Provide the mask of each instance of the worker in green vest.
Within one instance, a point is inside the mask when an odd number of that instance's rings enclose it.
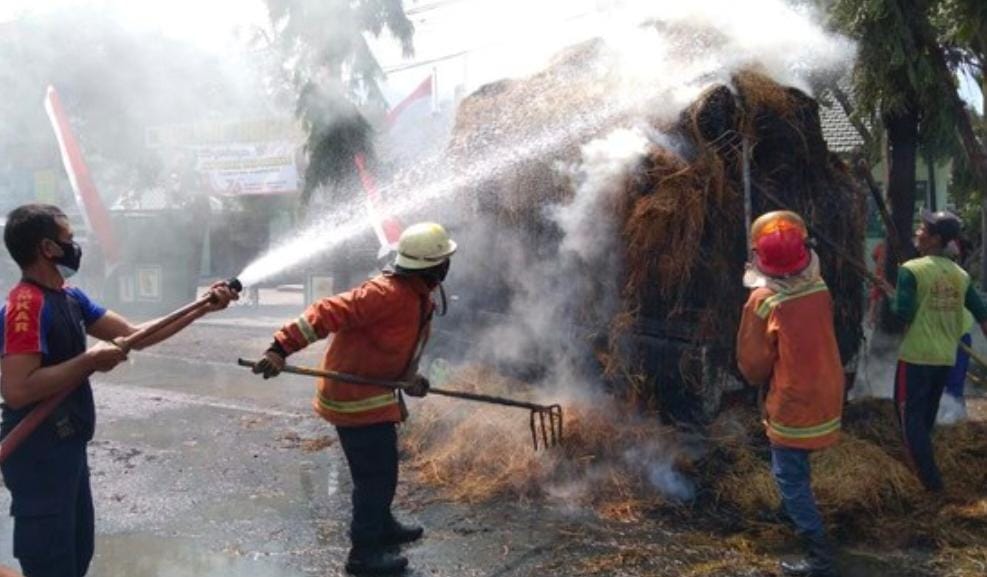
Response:
[[[958,343],[969,327],[968,310],[987,335],[987,308],[972,285],[968,274],[944,254],[947,245],[959,237],[962,225],[960,219],[948,211],[932,212],[923,211],[915,237],[915,244],[920,256],[899,266],[896,294],[891,308],[908,326],[900,349],[894,393],[897,414],[910,464],[927,490],[940,493],[944,486],[935,459],[931,436],[943,392],[956,359]]]

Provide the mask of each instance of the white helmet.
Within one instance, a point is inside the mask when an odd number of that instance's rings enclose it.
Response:
[[[398,252],[396,263],[398,267],[409,270],[420,270],[437,266],[447,260],[457,249],[456,243],[450,239],[448,233],[441,225],[429,222],[415,224],[409,227],[401,234],[398,244]]]

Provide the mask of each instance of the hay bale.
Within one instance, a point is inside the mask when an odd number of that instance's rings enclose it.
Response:
[[[656,145],[626,185],[626,201],[612,207],[623,239],[621,309],[612,320],[593,327],[609,343],[607,376],[650,376],[651,396],[643,400],[675,420],[711,420],[723,388],[736,381],[732,345],[747,292],[740,282],[746,259],[741,143],[745,137],[751,143],[752,202],[756,213],[776,209],[763,192],[779,198],[857,258],[862,259],[864,196],[837,157],[830,155],[823,140],[815,101],[796,89],[782,86],[754,70],[737,73],[730,86],[712,85],[670,125],[656,123],[652,128],[668,136],[669,146]],[[551,176],[557,165],[576,161],[580,145],[619,127],[622,113],[608,110],[608,54],[601,43],[588,43],[562,55],[544,71],[526,79],[506,81],[487,87],[464,100],[458,113],[449,155],[466,165],[478,155],[502,153],[497,147],[509,142],[515,147],[558,131],[558,141],[508,171],[492,176],[476,188],[480,210],[529,238],[533,246],[552,246],[560,234],[541,209],[572,195],[572,182]],[[847,263],[826,250],[820,251],[823,273],[834,295],[840,351],[847,364],[854,357],[862,337],[862,281]],[[607,117],[607,123],[584,123],[585,118]],[[584,131],[559,129],[568,125],[588,126]],[[625,380],[622,388],[632,390],[631,381]]]
[[[812,458],[813,485],[820,508],[825,514],[842,518],[853,516],[859,521],[864,521],[871,516],[887,512],[900,514],[910,509],[918,499],[922,489],[916,478],[901,461],[897,460],[875,444],[844,433],[839,444],[834,447],[814,454]]]
[[[753,452],[737,452],[734,460],[726,473],[720,476],[713,484],[713,493],[719,505],[738,511],[743,516],[754,519],[777,509],[779,505],[779,495],[770,471],[770,462],[760,458]]]

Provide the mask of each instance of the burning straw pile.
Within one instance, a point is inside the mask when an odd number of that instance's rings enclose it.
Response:
[[[770,455],[757,412],[743,407],[726,410],[700,434],[678,432],[607,399],[570,399],[566,406],[566,438],[561,446],[544,454],[531,451],[523,414],[503,408],[474,406],[446,399],[432,398],[416,407],[403,438],[411,466],[421,480],[437,488],[444,498],[472,504],[499,500],[553,503],[561,508],[582,510],[612,521],[631,522],[662,513],[689,515],[698,523],[712,522],[715,529],[771,537],[784,527],[778,516],[779,500],[770,472]],[[939,430],[935,442],[948,493],[942,501],[927,495],[905,464],[891,400],[867,400],[850,403],[845,414],[845,430],[840,445],[813,455],[814,488],[825,519],[839,538],[847,541],[906,546],[935,544],[956,547],[979,546],[987,542],[987,422],[969,422]],[[533,394],[529,386],[475,366],[456,371],[449,388],[519,395]]]
[[[677,459],[684,459],[687,453],[672,430],[652,420],[639,419],[631,406],[624,411],[605,399],[571,399],[566,406],[566,435],[561,446],[547,452],[533,452],[523,413],[514,409],[489,406],[477,406],[446,399],[432,398],[415,409],[403,440],[413,468],[424,481],[439,488],[444,496],[457,501],[474,503],[503,498],[530,502],[551,501],[573,508],[594,511],[606,519],[633,520],[653,507],[685,501],[692,497],[692,483],[679,473]],[[534,395],[530,386],[481,368],[469,366],[454,375],[450,388],[507,394],[517,397]]]

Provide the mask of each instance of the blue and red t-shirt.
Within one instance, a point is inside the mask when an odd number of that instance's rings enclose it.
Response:
[[[87,379],[64,401],[48,420],[25,440],[24,444],[2,464],[4,480],[12,495],[11,514],[18,515],[48,514],[62,506],[67,495],[60,491],[59,479],[75,478],[85,470],[85,444],[92,438],[95,427],[95,409],[91,387]],[[87,329],[105,314],[105,309],[94,303],[78,288],[49,289],[28,281],[22,281],[11,290],[4,307],[0,311],[0,356],[40,354],[42,367],[55,366],[85,352]],[[33,409],[34,405],[16,409],[3,404],[0,436],[5,436]]]
[[[61,363],[75,356],[85,349],[85,338],[86,328],[101,318],[107,311],[93,302],[79,288],[67,287],[60,290],[48,289],[23,280],[10,291],[5,305],[0,311],[0,333],[3,337],[0,347],[0,356],[20,354],[42,354],[42,366],[49,366]],[[58,332],[67,331],[74,339],[66,339]]]

